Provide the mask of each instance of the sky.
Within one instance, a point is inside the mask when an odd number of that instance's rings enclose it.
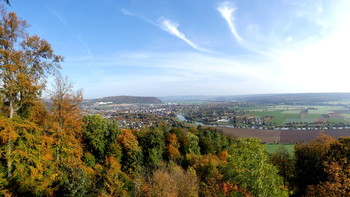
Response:
[[[51,44],[56,53],[65,57],[61,72],[69,77],[75,87],[84,89],[84,98],[95,98],[120,95],[143,96],[217,95],[230,95],[280,93],[326,92],[350,92],[349,74],[350,68],[350,1],[346,0],[331,1],[327,0],[268,0],[237,0],[233,1],[203,0],[116,0],[38,0],[24,1],[12,0],[11,7],[6,6],[7,10],[15,12],[30,24],[29,33],[45,39]]]

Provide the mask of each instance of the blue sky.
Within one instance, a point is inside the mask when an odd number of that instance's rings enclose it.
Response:
[[[17,1],[13,0],[8,10],[14,11],[31,25],[29,32],[38,35],[51,43],[56,53],[65,57],[62,72],[72,80],[76,88],[83,88],[85,98],[92,98],[119,95],[150,96],[199,95],[228,95],[272,93],[323,92],[350,92],[349,78],[350,56],[350,1],[346,0],[331,1],[327,0],[271,0],[267,1],[259,0],[213,1],[195,0],[88,0],[43,0]]]

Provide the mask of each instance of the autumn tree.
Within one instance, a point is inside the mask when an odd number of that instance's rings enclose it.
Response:
[[[132,177],[136,177],[139,175],[141,168],[142,155],[142,151],[140,147],[136,137],[132,132],[131,130],[125,129],[124,129],[120,135],[119,140],[118,138],[118,143],[120,143],[122,147],[122,156],[121,163],[123,172],[127,174]]]
[[[327,175],[327,180],[323,181],[316,185],[309,185],[307,189],[307,195],[305,196],[319,196],[323,197],[330,196],[350,196],[350,166],[347,162],[347,160],[337,161],[333,160],[335,161],[326,162],[325,165],[325,172]]]
[[[207,154],[209,155],[199,155],[192,157],[191,166],[196,172],[197,176],[199,180],[199,192],[200,196],[220,196],[220,194],[223,194],[221,188],[221,186],[223,182],[223,175],[220,171],[220,167],[224,165],[226,161],[222,161],[217,155]]]
[[[157,169],[149,179],[145,181],[146,185],[143,187],[143,191],[145,194],[145,196],[167,196],[194,197],[198,196],[198,181],[196,176],[194,172],[189,170],[185,171],[181,167],[174,165],[175,166],[170,166],[166,168]]]
[[[325,166],[324,171],[326,178],[319,183],[315,185],[309,185],[307,189],[307,195],[330,196],[350,196],[350,163],[349,165],[350,157],[350,137],[341,137],[337,140],[332,140],[329,147],[328,151],[325,155],[323,165]]]
[[[23,195],[29,195],[40,196],[46,194],[52,194],[53,190],[51,186],[58,174],[58,170],[54,163],[54,159],[52,149],[52,144],[53,140],[50,136],[46,135],[44,130],[33,121],[14,118],[12,119],[0,116],[0,149],[1,161],[7,162],[7,182],[13,194],[22,196]],[[12,153],[8,155],[7,150],[6,144],[8,141],[12,141]],[[8,166],[9,162],[12,166]]]
[[[55,163],[58,167],[60,172],[56,183],[59,188],[56,192],[58,196],[64,193],[74,196],[81,195],[83,196],[90,192],[94,174],[94,170],[90,167],[85,166],[82,160],[83,150],[81,142],[83,121],[80,112],[79,105],[82,100],[82,91],[80,90],[75,91],[72,84],[68,79],[68,78],[61,75],[57,75],[52,91],[50,93],[52,103],[51,112],[51,117],[52,123],[49,131],[54,140],[53,143],[54,149]]]
[[[51,131],[53,136],[55,140],[55,151],[56,161],[69,160],[76,159],[80,159],[82,154],[82,147],[80,143],[82,127],[83,123],[80,113],[79,105],[82,100],[82,90],[74,91],[73,86],[67,77],[63,77],[62,75],[57,75],[53,88],[50,94],[52,102],[51,115],[53,120],[52,125]]]
[[[60,67],[59,64],[63,59],[61,56],[55,55],[49,43],[45,40],[37,36],[30,36],[26,31],[28,24],[14,13],[13,12],[7,13],[1,5],[0,10],[1,14],[0,29],[0,64],[1,94],[4,98],[4,106],[9,118],[13,118],[16,112],[23,111],[32,105],[34,101],[38,100],[45,86],[47,76],[54,73]]]
[[[39,104],[39,98],[42,92],[45,87],[46,77],[51,74],[59,68],[59,63],[63,59],[61,56],[55,55],[49,43],[37,36],[30,36],[26,31],[28,26],[26,22],[20,18],[13,12],[7,13],[2,5],[0,11],[1,16],[0,23],[0,96],[2,111],[8,118],[13,119],[16,113],[19,118],[28,118],[29,111],[35,106]],[[12,162],[11,158],[13,153],[14,140],[18,140],[14,136],[22,137],[18,130],[13,130],[11,135],[5,140],[7,163],[7,175],[11,178],[12,166]]]
[[[131,195],[128,191],[128,185],[131,185],[131,180],[127,177],[125,173],[121,171],[121,166],[120,164],[115,157],[111,156],[105,158],[105,166],[102,173],[102,182],[103,182],[100,196],[129,196]]]
[[[295,183],[297,187],[296,195],[305,195],[306,190],[308,185],[316,185],[327,180],[327,173],[324,171],[325,167],[325,162],[332,143],[336,141],[335,139],[327,135],[321,134],[318,138],[308,143],[296,144],[295,149],[295,157],[296,162],[295,165],[296,175],[295,173],[296,178]]]
[[[170,132],[166,138],[166,140],[167,144],[165,148],[166,156],[169,161],[180,161],[182,157],[179,151],[179,147],[180,145],[177,138],[175,134],[171,133]]]

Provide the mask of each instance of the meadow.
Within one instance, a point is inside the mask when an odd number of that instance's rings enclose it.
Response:
[[[269,154],[273,154],[277,152],[280,148],[281,147],[285,147],[290,155],[293,155],[294,154],[294,150],[295,146],[294,144],[279,144],[271,143],[267,143],[265,144],[264,145],[265,149]]]

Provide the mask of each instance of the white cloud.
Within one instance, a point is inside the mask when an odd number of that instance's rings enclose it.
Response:
[[[180,31],[179,24],[163,17],[156,22],[138,16],[127,10],[121,10],[125,15],[134,16],[146,21],[185,42],[197,51],[190,53],[186,52],[168,53],[158,51],[128,51],[120,52],[104,57],[93,57],[97,68],[106,71],[100,74],[84,76],[86,93],[88,97],[100,96],[107,92],[111,95],[150,95],[155,96],[207,94],[231,95],[233,94],[299,92],[338,92],[350,91],[348,80],[350,60],[348,53],[350,49],[350,30],[348,23],[350,15],[342,15],[341,20],[334,20],[334,26],[338,27],[330,33],[320,36],[318,32],[307,32],[303,38],[298,37],[298,32],[288,31],[284,34],[279,34],[275,38],[264,31],[260,31],[262,38],[266,38],[265,42],[272,46],[276,43],[281,44],[269,50],[263,50],[265,47],[256,42],[246,40],[249,36],[243,31],[240,36],[236,26],[238,18],[234,17],[238,9],[232,2],[222,2],[217,9],[229,28],[230,32],[238,44],[254,52],[243,56],[225,55],[217,53],[199,53],[207,50],[202,48]],[[300,27],[301,33],[304,27],[299,25],[292,20],[280,24],[275,32],[279,33],[278,29],[285,26]],[[321,13],[328,11],[326,6],[318,6],[317,11]],[[80,62],[80,67],[85,70],[87,59]],[[248,26],[252,31],[256,32],[253,26]],[[282,21],[271,19],[273,23]],[[97,73],[95,70],[90,73]],[[315,16],[315,20],[320,19]]]
[[[120,10],[124,15],[136,17],[148,23],[158,27],[171,34],[179,38],[184,41],[193,48],[199,51],[204,52],[211,52],[210,50],[200,47],[200,46],[189,39],[183,33],[179,31],[178,26],[180,26],[176,23],[164,17],[160,17],[156,23],[142,16],[136,14],[132,12],[127,9],[124,8]]]
[[[199,51],[205,52],[209,52],[210,51],[199,46],[192,41],[187,38],[183,33],[178,30],[178,26],[180,26],[176,23],[163,17],[162,17],[158,19],[158,23],[159,22],[161,28],[165,31],[179,38],[184,41],[188,44],[193,48]]]
[[[218,11],[226,22],[231,32],[238,44],[254,52],[259,54],[268,56],[272,56],[272,55],[269,48],[265,47],[258,46],[249,42],[241,37],[239,34],[235,25],[236,20],[235,19],[234,14],[238,8],[234,3],[227,1],[223,1],[225,2],[220,3],[218,7],[217,8]]]
[[[243,41],[241,37],[239,35],[237,31],[235,26],[234,21],[233,13],[238,9],[233,3],[225,1],[220,4],[217,9],[220,13],[223,18],[224,18],[228,25],[230,29],[233,36],[234,36],[238,43],[240,43]]]

